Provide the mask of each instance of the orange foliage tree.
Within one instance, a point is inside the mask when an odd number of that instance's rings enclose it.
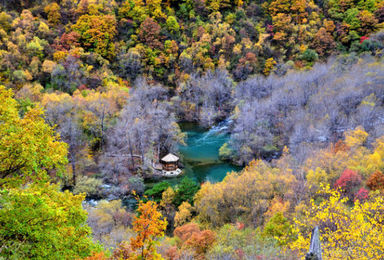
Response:
[[[167,226],[167,221],[163,218],[161,213],[157,209],[157,204],[152,201],[144,202],[140,200],[137,211],[138,212],[138,216],[134,218],[133,225],[133,229],[137,234],[136,238],[131,238],[131,248],[133,252],[131,256],[132,259],[155,259],[159,257],[159,255],[156,251],[156,238],[164,236],[164,232]]]
[[[383,190],[384,188],[384,174],[380,171],[376,171],[369,177],[366,183],[368,187],[372,190]]]

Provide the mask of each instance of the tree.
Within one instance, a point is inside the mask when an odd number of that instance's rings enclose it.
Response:
[[[309,185],[311,189],[312,187],[316,190],[317,190],[321,187],[322,183],[324,185],[328,184],[328,181],[329,177],[325,171],[319,167],[315,167],[317,168],[314,170],[309,170],[306,177]]]
[[[185,83],[180,85],[180,91],[179,95],[181,98],[180,108],[182,115],[190,120],[199,120],[202,125],[211,126],[215,123],[217,119],[222,119],[227,117],[232,107],[231,100],[231,95],[233,83],[228,74],[225,70],[216,70],[214,71],[210,71],[201,76],[197,74],[193,74]]]
[[[370,188],[368,189],[375,190],[384,190],[384,175],[381,171],[377,171],[373,173],[372,174],[368,179],[366,183],[366,185]]]
[[[149,17],[148,16],[140,26],[139,35],[138,33],[139,38],[142,42],[148,46],[153,49],[162,49],[163,46],[161,42],[162,38],[160,34],[161,30],[161,28],[159,24],[153,19]]]
[[[41,104],[46,108],[46,120],[51,125],[56,125],[56,129],[60,134],[63,139],[68,145],[68,152],[70,164],[70,172],[72,175],[72,184],[68,184],[71,186],[75,186],[76,182],[78,163],[85,154],[84,152],[86,145],[80,123],[79,114],[77,110],[78,108],[71,96],[65,93],[58,94],[52,93],[44,96]]]
[[[311,49],[307,49],[300,55],[300,59],[304,60],[308,62],[314,62],[318,60],[318,55],[316,51]]]
[[[157,252],[155,246],[157,242],[156,239],[164,236],[164,232],[167,226],[167,221],[162,219],[162,215],[157,209],[157,204],[152,201],[144,202],[140,200],[137,211],[139,215],[135,217],[133,223],[133,229],[137,234],[136,238],[131,238],[131,242],[130,244],[133,251],[133,257],[136,259],[151,259],[155,258],[159,256]]]
[[[145,80],[141,79],[136,81],[135,87],[131,89],[128,101],[120,113],[119,119],[114,127],[110,129],[110,133],[107,140],[107,152],[112,156],[104,158],[105,165],[104,170],[109,179],[117,180],[120,175],[131,173],[133,171],[137,171],[139,167],[144,171],[148,172],[152,167],[152,160],[157,160],[161,155],[171,151],[176,151],[178,143],[183,143],[184,136],[181,132],[169,103],[165,102],[166,94],[166,89],[158,85],[149,85]]]
[[[272,58],[270,58],[266,60],[263,73],[267,76],[271,73],[273,69],[276,64],[276,61]]]
[[[375,17],[370,11],[366,10],[361,10],[358,16],[361,22],[361,26],[360,31],[362,35],[367,35],[375,31],[378,25],[378,21]]]
[[[348,198],[343,198],[341,193],[326,186],[318,194],[325,198],[319,203],[317,203],[311,198],[310,203],[303,211],[297,213],[299,217],[294,219],[295,223],[295,227],[294,231],[297,235],[297,239],[288,245],[291,249],[298,250],[302,256],[308,251],[311,233],[314,226],[319,226],[321,237],[321,244],[323,252],[323,257],[330,259],[345,259],[346,257],[352,259],[377,259],[381,257],[384,246],[384,235],[382,231],[383,225],[383,216],[381,212],[384,210],[384,198],[380,196],[375,197],[364,202],[357,202],[351,209],[347,204]]]
[[[2,86],[0,86],[0,123],[0,158],[1,162],[0,169],[0,185],[6,184],[11,185],[12,181],[25,181],[29,177],[36,177],[41,178],[46,176],[46,170],[59,169],[67,163],[67,145],[60,141],[60,137],[54,132],[53,128],[44,122],[43,113],[42,109],[38,106],[27,111],[23,117],[19,117],[17,101],[13,99],[13,94],[11,90],[7,90]]]
[[[99,54],[104,57],[109,58],[115,56],[115,48],[113,40],[117,32],[116,27],[116,21],[114,16],[110,15],[82,15],[71,28],[80,34],[80,40],[84,47]]]
[[[107,248],[117,248],[122,242],[126,241],[135,236],[135,234],[131,228],[132,226],[132,221],[134,217],[134,212],[128,212],[122,204],[121,200],[105,201],[107,200],[100,200],[95,207],[88,206],[85,208],[88,213],[88,217],[87,221],[88,225],[92,228],[92,233],[94,240],[99,242],[103,244]]]
[[[179,206],[175,216],[175,226],[181,226],[190,221],[192,217],[192,212],[191,212],[193,208],[190,203],[189,203],[185,201]]]
[[[134,48],[130,48],[127,53],[121,53],[117,56],[118,64],[118,72],[120,76],[124,78],[128,78],[133,82],[134,82],[138,75],[141,74],[142,67],[141,60],[141,56],[139,52]]]
[[[181,182],[177,185],[175,199],[174,198],[174,203],[176,207],[180,206],[184,201],[188,202],[192,205],[194,196],[200,188],[200,185],[191,179],[187,177],[184,177]]]
[[[312,45],[315,49],[318,54],[322,57],[326,56],[332,53],[334,48],[336,47],[336,44],[331,34],[323,27],[321,27],[316,34],[313,41]]]
[[[60,192],[58,186],[47,183],[43,184],[36,183],[23,188],[13,188],[5,190],[1,190],[0,203],[0,239],[2,246],[0,256],[9,259],[42,259],[53,258],[57,259],[82,258],[91,255],[92,252],[101,251],[101,247],[92,242],[91,234],[91,230],[86,224],[87,215],[81,206],[85,195],[74,195],[68,191]]]
[[[207,258],[212,259],[259,259],[257,258],[266,259],[297,259],[297,255],[295,258],[288,250],[282,250],[282,248],[277,246],[275,242],[270,239],[266,239],[262,235],[259,228],[257,229],[253,229],[249,227],[243,228],[239,228],[239,226],[231,224],[227,224],[219,228],[216,233],[216,240],[209,251]]]
[[[265,225],[264,227],[263,234],[266,237],[270,237],[276,239],[280,245],[285,245],[291,241],[293,240],[294,235],[292,230],[292,226],[290,225],[289,221],[281,212],[277,212],[277,213],[273,215]]]
[[[179,32],[180,26],[177,21],[176,17],[172,16],[169,16],[166,21],[166,24],[168,29],[171,33],[175,33]]]
[[[48,17],[48,22],[52,25],[54,26],[57,25],[61,18],[60,11],[60,6],[55,2],[53,2],[45,7],[44,10],[47,13]]]
[[[155,201],[156,202],[160,202],[163,192],[169,188],[170,187],[170,183],[166,181],[161,181],[163,182],[157,183],[150,189],[146,190],[144,194]]]
[[[287,197],[293,197],[293,187],[297,180],[292,174],[290,170],[281,170],[271,167],[264,162],[260,161],[253,161],[240,173],[233,172],[228,174],[222,182],[213,184],[208,182],[203,184],[201,188],[195,196],[194,201],[194,205],[200,221],[215,227],[228,223],[235,223],[239,218],[247,223],[251,223],[256,226],[263,224],[266,213],[274,196]]]
[[[2,29],[6,32],[7,32],[12,28],[11,23],[12,17],[8,14],[5,12],[1,12],[0,15],[0,24]]]

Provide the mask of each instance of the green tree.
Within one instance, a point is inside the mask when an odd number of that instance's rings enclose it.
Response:
[[[101,250],[100,246],[93,243],[91,236],[91,229],[86,225],[87,213],[82,207],[82,202],[84,199],[84,195],[74,195],[68,191],[60,192],[58,185],[47,184],[33,184],[24,188],[13,188],[0,191],[0,243],[2,247],[0,251],[0,258],[9,259],[74,259],[88,256],[93,252]]]
[[[170,186],[169,182],[165,181],[161,181],[163,182],[157,183],[152,187],[152,188],[145,191],[145,195],[157,202],[161,202],[160,201],[162,197],[162,193]]]
[[[172,16],[169,16],[166,21],[166,24],[169,31],[173,33],[177,33],[179,31],[180,27],[180,26],[177,21],[176,17]]]
[[[182,202],[186,201],[192,204],[194,196],[200,188],[200,185],[191,179],[187,177],[184,177],[176,189],[176,195],[174,201],[174,203],[176,207],[181,206]]]

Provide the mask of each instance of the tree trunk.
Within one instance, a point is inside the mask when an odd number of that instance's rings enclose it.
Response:
[[[101,136],[100,149],[103,150],[104,136],[104,124],[105,112],[105,108],[103,108],[103,110],[101,120]]]
[[[130,136],[128,139],[129,150],[131,159],[132,169],[135,169],[135,166],[133,152],[131,142]]]
[[[75,154],[74,156],[73,152],[71,152],[71,164],[72,172],[73,188],[76,184],[76,163]]]

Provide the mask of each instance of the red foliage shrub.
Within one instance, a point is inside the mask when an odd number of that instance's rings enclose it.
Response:
[[[174,235],[180,238],[182,242],[183,243],[187,241],[192,235],[194,233],[200,232],[200,229],[198,225],[194,223],[189,223],[182,226],[178,227],[174,230]]]
[[[364,41],[369,39],[370,38],[366,36],[362,36],[360,39],[360,44],[364,42]]]
[[[173,246],[171,247],[167,250],[165,254],[168,260],[169,259],[178,259],[179,257],[179,255],[178,250],[176,246]]]
[[[198,225],[194,223],[189,223],[175,229],[174,234],[175,236],[179,237],[182,242],[180,246],[181,248],[192,249],[195,254],[195,258],[199,259],[204,257],[204,255],[212,245],[215,240],[215,233],[210,230],[205,230],[201,231]]]
[[[356,172],[352,170],[348,169],[346,169],[342,174],[338,180],[336,180],[335,185],[334,183],[335,188],[339,188],[342,189],[344,195],[349,197],[348,198],[352,201],[356,192],[359,188],[361,184],[361,179],[360,175]]]
[[[368,199],[368,195],[369,193],[365,188],[361,188],[357,193],[355,196],[355,201],[358,200],[361,202],[366,201],[364,200]]]
[[[73,47],[79,47],[80,45],[79,41],[80,37],[79,33],[74,31],[73,31],[69,33],[63,33],[59,40],[56,40],[53,47],[57,50],[62,51],[69,50]]]
[[[384,175],[382,172],[378,171],[376,171],[369,177],[366,183],[369,189],[374,190],[384,190]]]
[[[140,31],[138,35],[140,40],[153,49],[162,49],[163,45],[160,41],[164,38],[161,35],[161,26],[153,19],[149,17],[148,16],[140,26]]]
[[[245,224],[241,222],[237,222],[236,224],[236,228],[239,230],[240,230],[244,229],[245,225]]]
[[[186,246],[193,249],[199,257],[205,254],[213,243],[214,243],[215,239],[215,234],[213,231],[209,230],[205,230],[197,233],[193,233],[192,235],[185,243]]]

